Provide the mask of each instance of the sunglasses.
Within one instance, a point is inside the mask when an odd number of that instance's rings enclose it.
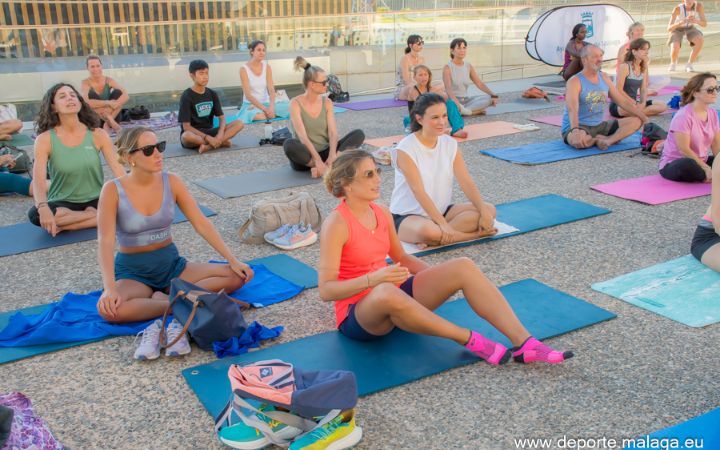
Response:
[[[705,91],[707,94],[720,93],[720,86],[717,86],[713,87],[706,88]]]
[[[415,42],[412,44],[420,45],[424,45],[424,41],[420,40],[420,41]]]
[[[129,153],[131,154],[135,152],[141,151],[146,157],[152,156],[156,148],[159,153],[164,153],[166,146],[166,141],[162,141],[155,144],[149,145],[131,150]]]
[[[324,79],[326,80],[318,81],[312,80],[313,83],[322,84],[320,85],[327,86],[329,79]]]
[[[367,179],[371,179],[376,175],[380,178],[382,171],[380,167],[376,167],[378,168],[367,170],[363,172],[362,171],[361,177]]]

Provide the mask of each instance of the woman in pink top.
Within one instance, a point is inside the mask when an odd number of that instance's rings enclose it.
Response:
[[[712,106],[717,101],[718,89],[716,76],[710,73],[702,73],[691,78],[682,90],[681,108],[672,119],[659,166],[659,173],[665,178],[673,181],[696,182],[710,182],[712,178],[711,169],[715,155],[720,151],[720,127],[717,110]]]
[[[516,361],[527,363],[537,361],[560,363],[572,356],[572,352],[556,351],[532,337],[519,321],[504,297],[469,258],[457,258],[433,267],[404,251],[393,226],[390,210],[373,202],[380,197],[380,172],[369,153],[358,150],[347,150],[339,156],[325,176],[325,185],[329,192],[343,201],[327,218],[322,225],[319,269],[319,288],[321,299],[335,303],[336,324],[340,332],[352,339],[373,340],[388,334],[396,327],[409,332],[447,338],[455,341],[491,364],[503,364],[513,356]],[[453,324],[433,312],[458,290],[462,291],[472,309],[508,337],[514,346],[511,350],[473,331]],[[388,265],[385,258],[389,255],[395,264]]]

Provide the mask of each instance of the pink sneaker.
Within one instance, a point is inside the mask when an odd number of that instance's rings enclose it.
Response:
[[[519,349],[515,349],[512,353],[514,360],[521,363],[544,362],[551,364],[558,364],[574,356],[573,352],[569,351],[557,351],[539,341],[533,337],[529,337]]]
[[[512,352],[503,345],[486,338],[480,334],[474,331],[471,331],[471,335],[469,340],[465,347],[472,352],[492,365],[502,365],[509,361]]]

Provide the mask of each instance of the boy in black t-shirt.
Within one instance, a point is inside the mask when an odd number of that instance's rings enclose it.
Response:
[[[241,120],[236,120],[227,125],[218,95],[212,90],[206,87],[209,80],[209,65],[203,60],[193,60],[189,66],[189,73],[194,82],[193,86],[184,91],[180,100],[178,119],[181,125],[181,145],[186,148],[197,148],[200,153],[221,147],[231,147],[230,139],[243,129],[244,125]],[[213,118],[218,116],[219,122],[219,127],[213,127]]]

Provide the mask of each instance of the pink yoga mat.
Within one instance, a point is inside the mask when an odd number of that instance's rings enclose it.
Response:
[[[468,132],[468,137],[464,139],[455,138],[458,142],[462,142],[499,136],[523,132],[523,130],[515,128],[513,123],[502,121],[487,122],[469,125],[464,128]],[[365,139],[365,144],[371,145],[376,147],[393,146],[405,137],[405,135],[396,135],[393,136],[369,139]]]
[[[563,115],[552,115],[535,117],[529,119],[539,123],[549,124],[548,125],[558,126],[558,127],[562,125],[562,121]]]
[[[683,87],[677,86],[666,86],[657,91],[657,96],[662,96],[674,94],[679,92],[682,88]]]
[[[667,203],[674,201],[710,195],[711,193],[711,183],[692,183],[676,182],[667,180],[658,175],[637,178],[621,180],[610,183],[596,185],[590,187],[597,191],[621,198],[632,200],[651,205],[655,205]]]

